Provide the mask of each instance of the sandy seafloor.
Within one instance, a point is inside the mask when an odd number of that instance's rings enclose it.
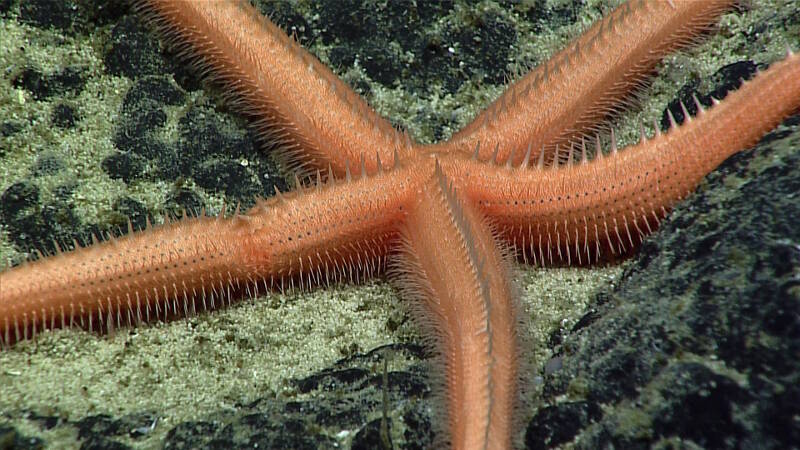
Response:
[[[288,294],[273,293],[195,317],[99,335],[77,330],[59,330],[0,352],[0,423],[8,422],[25,434],[44,437],[52,447],[76,447],[75,437],[56,428],[46,431],[27,418],[32,413],[74,420],[90,414],[106,413],[118,416],[146,410],[160,411],[160,422],[150,436],[130,443],[141,448],[156,448],[172,425],[260,397],[297,395],[287,381],[311,374],[343,357],[389,343],[419,340],[416,329],[409,322],[401,300],[386,279],[379,278],[361,286],[342,286]],[[199,187],[191,180],[140,179],[129,183],[108,176],[100,163],[115,150],[114,133],[120,125],[122,100],[135,81],[126,76],[109,74],[104,61],[114,27],[127,17],[110,14],[95,23],[88,19],[69,30],[23,22],[17,1],[0,16],[0,122],[20,129],[0,135],[0,194],[19,181],[37,185],[43,205],[56,196],[60,186],[70,185],[69,205],[81,222],[107,228],[122,225],[119,199],[135,199],[158,224],[163,221],[166,199],[177,183],[197,191],[212,215],[217,213],[224,199],[233,203],[238,200]],[[784,30],[781,21],[792,1],[756,1],[722,18],[719,30],[699,46],[666,58],[656,78],[643,90],[641,106],[623,116],[616,127],[623,142],[633,142],[639,122],[661,117],[666,104],[690,78],[703,80],[724,65],[748,59],[760,64],[778,60],[787,44],[800,48],[797,30]],[[372,80],[361,66],[334,67],[349,83],[369,92],[368,102],[423,142],[449,135],[502,91],[502,85],[483,81],[479,69],[464,77],[465,84],[455,95],[433,89],[424,95],[406,90],[402,81],[388,86]],[[545,269],[517,266],[516,283],[520,286],[533,344],[527,357],[539,368],[548,358],[547,337],[574,324],[598,290],[608,289],[622,273],[622,265],[590,269]],[[427,33],[434,33],[459,20],[469,24],[488,12],[512,26],[518,37],[511,43],[506,62],[494,62],[511,74],[517,67],[539,62],[608,10],[607,1],[590,1],[574,5],[575,23],[540,23],[521,13],[527,6],[510,7],[504,2],[456,3],[450,12],[435,19]],[[85,84],[79,93],[66,90],[41,100],[18,82],[21,73],[31,67],[47,75],[67,67],[79,67]],[[193,104],[216,110],[224,123],[241,134],[246,122],[223,105],[217,88],[201,85],[200,89],[184,92],[189,101],[167,109],[166,135],[177,132],[174,126]],[[0,223],[0,268],[26,257],[25,249],[16,245],[8,226]],[[54,109],[65,103],[77,112],[74,127],[53,126]],[[324,28],[315,14],[317,2],[298,2],[296,9],[312,26]],[[311,49],[328,63],[331,47],[319,37],[311,41]],[[43,161],[57,161],[58,169],[41,176],[32,175]],[[554,8],[565,2],[541,1],[535,7]],[[89,0],[79,3],[78,10],[92,9]],[[423,78],[421,82],[435,85],[441,81]],[[455,57],[466,48],[455,46]]]

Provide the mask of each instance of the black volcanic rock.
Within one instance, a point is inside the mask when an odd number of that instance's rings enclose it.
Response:
[[[543,405],[528,425],[526,440],[529,448],[548,448],[541,443],[578,442],[577,448],[653,448],[673,441],[700,448],[750,448],[773,449],[798,448],[800,425],[795,419],[800,413],[800,358],[790,355],[800,355],[800,228],[796,225],[800,212],[800,137],[790,131],[800,126],[800,116],[795,116],[767,135],[755,149],[733,156],[665,220],[660,231],[648,239],[631,262],[617,288],[606,294],[609,299],[592,307],[592,320],[577,329],[560,344],[561,369],[545,376]]]

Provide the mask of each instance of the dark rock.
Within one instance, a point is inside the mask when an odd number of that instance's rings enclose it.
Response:
[[[165,64],[156,44],[142,27],[139,20],[131,16],[123,19],[113,27],[108,50],[103,58],[108,72],[115,75],[122,75],[132,79],[146,75],[160,74],[165,69]]]
[[[336,389],[343,384],[348,384],[365,379],[370,374],[366,370],[355,368],[339,370],[318,373],[297,381],[296,382],[298,389],[301,393],[307,393],[317,389],[332,390]]]
[[[800,290],[796,275],[800,269],[800,232],[795,218],[800,216],[800,204],[795,197],[800,190],[800,155],[797,151],[796,130],[788,135],[786,126],[797,127],[797,115],[762,140],[755,150],[735,155],[708,177],[705,186],[682,203],[662,224],[661,230],[647,240],[626,270],[616,289],[604,295],[609,299],[594,305],[592,317],[565,337],[562,369],[545,376],[543,404],[552,405],[540,409],[528,425],[527,448],[542,448],[562,442],[578,442],[577,448],[648,448],[675,441],[697,448],[795,448],[800,438],[800,425],[786,418],[798,416],[800,392],[800,360],[788,356],[800,353]],[[577,415],[580,420],[552,419],[565,396],[594,412]],[[556,437],[553,423],[574,424]],[[731,189],[726,177],[747,181]]]
[[[166,124],[167,118],[166,114],[160,109],[151,109],[141,108],[129,115],[127,110],[123,121],[115,135],[114,143],[120,150],[133,152],[149,159],[158,156],[158,151],[153,149],[153,143],[158,142],[158,138],[154,137],[152,133]]]
[[[88,448],[104,448],[102,444],[110,445],[113,448],[128,448],[126,447],[116,447],[121,445],[110,438],[129,436],[137,438],[147,434],[153,427],[157,425],[157,420],[154,415],[146,413],[128,415],[118,418],[103,414],[85,417],[74,424],[78,431],[78,438],[86,441],[82,444]]]
[[[431,415],[430,410],[426,404],[420,402],[405,412],[402,417],[406,427],[403,436],[406,442],[399,447],[408,450],[420,450],[432,448],[435,436],[434,435]]]
[[[311,28],[305,18],[295,10],[293,3],[283,0],[265,2],[260,4],[260,11],[272,21],[283,29],[288,35],[292,36],[296,39],[303,45],[307,44],[312,40]]]
[[[63,248],[65,243],[71,242],[73,238],[80,235],[82,225],[79,219],[75,215],[70,203],[59,197],[58,187],[54,199],[51,203],[40,204],[38,187],[31,182],[18,182],[6,189],[0,197],[0,220],[7,226],[11,240],[20,248],[26,251],[38,250],[50,255],[56,251],[56,243]]]
[[[692,95],[697,97],[701,104],[706,108],[712,106],[712,98],[722,101],[729,92],[737,89],[740,85],[742,80],[748,80],[756,73],[757,67],[753,61],[742,61],[721,67],[709,80],[701,80],[694,78],[680,89],[676,98],[669,103],[661,118],[660,125],[663,132],[670,127],[668,111],[673,115],[677,123],[682,124],[685,119],[681,103],[685,106],[688,112],[694,117],[697,113],[697,108]]]
[[[13,121],[5,121],[0,124],[0,136],[6,137],[11,136],[22,130],[23,126],[19,122]]]
[[[237,161],[226,159],[210,159],[196,168],[193,177],[198,185],[210,191],[215,192],[223,193],[228,196],[245,199],[247,203],[252,204],[254,199],[261,191],[258,181],[250,169],[244,166]]]
[[[527,450],[542,450],[572,441],[579,431],[601,415],[601,410],[597,404],[586,402],[569,402],[541,408],[530,422],[525,433],[525,441]]]
[[[52,27],[67,31],[72,27],[79,13],[79,7],[76,1],[70,0],[27,0],[20,3],[20,19],[24,22],[31,25],[43,28],[48,28]]]
[[[425,78],[419,71],[440,69],[445,61],[456,64],[455,59],[444,47],[432,45],[431,37],[419,32],[427,28],[447,11],[453,8],[453,2],[415,2],[405,0],[387,3],[384,8],[374,8],[369,3],[357,2],[338,2],[334,8],[325,2],[315,5],[321,26],[321,39],[337,46],[328,53],[332,64],[338,66],[351,66],[357,54],[360,63],[371,79],[390,87],[400,81],[412,89],[428,90],[426,85],[418,80]],[[410,66],[401,55],[406,53],[418,55]],[[434,53],[443,58],[432,61]],[[453,66],[448,64],[443,73]],[[431,52],[434,47],[440,50]]]
[[[703,365],[694,363],[680,363],[669,367],[662,376],[666,378],[661,392],[665,401],[658,404],[654,411],[653,431],[659,436],[666,437],[674,436],[694,442],[703,448],[721,448],[726,446],[726,442],[741,441],[745,432],[743,425],[735,419],[734,405],[749,405],[752,401],[745,389],[739,386],[735,380],[715,373]]]
[[[179,450],[199,448],[211,448],[210,443],[216,439],[216,434],[221,428],[220,424],[209,422],[204,422],[185,422],[178,425],[169,431],[165,440],[164,445],[164,450]]]
[[[387,420],[385,423],[380,419],[376,419],[369,422],[357,432],[352,443],[351,450],[366,450],[393,449],[390,433],[391,425],[391,421]]]
[[[80,219],[76,215],[74,209],[70,203],[57,199],[52,202],[43,204],[41,214],[41,224],[39,233],[41,241],[41,248],[45,249],[48,253],[52,253],[56,249],[55,242],[63,249],[70,248],[71,242],[71,238],[78,233],[82,226]],[[49,237],[50,241],[46,241]]]
[[[162,77],[146,76],[136,81],[126,94],[122,107],[122,120],[114,136],[114,143],[122,152],[109,155],[103,163],[103,167],[110,176],[129,182],[136,179],[147,178],[157,178],[172,181],[184,171],[186,165],[178,156],[176,146],[164,141],[160,133],[167,121],[165,106],[181,104],[185,99],[184,93],[173,83]]]
[[[60,128],[74,128],[76,120],[78,120],[78,116],[74,108],[68,105],[63,104],[59,104],[54,107],[51,118],[51,122],[56,126]]]
[[[184,212],[189,216],[195,216],[199,215],[204,205],[202,198],[197,193],[185,188],[181,188],[174,192],[170,193],[167,198],[165,205],[166,210],[174,217],[181,217]]]
[[[513,0],[504,0],[500,2],[504,7],[509,8],[513,7],[522,8],[525,18],[533,24],[533,28],[536,32],[540,32],[546,28],[553,28],[573,24],[577,19],[577,13],[586,5],[584,0],[568,2],[549,2],[545,0],[539,0],[528,2],[517,2]]]
[[[6,223],[23,213],[23,211],[36,206],[39,200],[39,190],[37,186],[29,182],[22,181],[11,185],[0,195],[0,216]]]
[[[15,0],[0,0],[0,17],[5,17],[6,15],[11,9],[15,2]]]
[[[85,439],[94,435],[108,436],[109,435],[120,435],[120,425],[119,421],[106,414],[102,414],[100,415],[89,416],[82,419],[76,423],[78,430],[78,438]]]
[[[83,442],[80,447],[80,450],[128,450],[132,447],[118,441],[99,436],[93,436]]]
[[[114,210],[120,214],[125,219],[124,223],[119,224],[121,231],[126,232],[128,227],[128,220],[132,225],[134,231],[143,230],[146,228],[146,223],[148,216],[147,208],[141,203],[129,197],[124,197],[115,202]]]
[[[139,179],[160,179],[171,183],[182,177],[193,177],[198,185],[212,193],[221,193],[227,196],[230,203],[250,206],[257,196],[272,196],[276,187],[286,191],[285,183],[278,175],[276,165],[258,148],[254,133],[246,131],[241,125],[234,123],[223,114],[202,105],[192,107],[178,122],[180,137],[174,141],[165,139],[163,130],[167,124],[166,106],[183,104],[186,100],[184,92],[166,77],[144,76],[137,80],[126,94],[122,107],[122,120],[114,136],[114,144],[122,151],[108,156],[103,163],[103,168],[110,176],[129,182]],[[198,212],[202,204],[189,205]]]
[[[248,154],[254,153],[255,143],[249,140],[242,128],[238,129],[225,121],[224,117],[207,108],[199,107],[190,110],[180,121],[182,144],[180,152],[188,158],[200,161],[213,157],[220,157],[227,156],[231,158],[239,157]]]
[[[103,169],[111,178],[120,179],[127,183],[140,178],[144,177],[147,169],[147,162],[145,158],[137,154],[130,152],[119,152],[117,151],[106,157],[101,164]]]
[[[456,37],[455,41],[460,43],[462,47],[462,56],[475,63],[467,66],[476,68],[467,71],[473,76],[477,76],[490,83],[502,85],[505,81],[506,71],[510,48],[517,38],[515,29],[501,16],[495,13],[486,13],[474,19],[473,28],[462,30]]]
[[[410,370],[408,371],[398,372],[392,371],[387,373],[388,381],[388,388],[394,392],[417,397],[423,397],[429,394],[430,387],[425,379],[426,374],[422,373],[416,373]],[[375,375],[359,385],[359,389],[369,386],[373,386],[377,389],[383,389],[382,375]]]
[[[310,432],[313,426],[302,421],[290,419],[285,422],[281,420],[266,426],[260,426],[252,431],[256,433],[245,440],[245,446],[252,448],[260,447],[267,448],[291,448],[301,450],[313,450],[321,447],[326,448],[334,447],[334,442],[331,438]]]
[[[56,95],[65,95],[69,94],[76,95],[84,88],[85,80],[81,70],[75,67],[67,67],[58,72],[50,74],[44,74],[32,68],[27,68],[12,80],[14,86],[18,88],[23,88],[31,92],[35,99],[40,100],[44,100]]]
[[[144,76],[138,79],[129,89],[123,101],[123,110],[131,112],[140,109],[158,109],[163,105],[180,105],[186,98],[184,92],[167,77],[162,75],[157,76]]]
[[[46,448],[45,441],[39,438],[25,436],[17,432],[15,428],[1,424],[0,425],[0,449],[25,450],[40,450]]]
[[[65,168],[64,162],[57,155],[50,153],[42,153],[37,157],[32,169],[32,174],[35,176],[44,176],[56,174]]]
[[[274,195],[275,186],[283,191],[287,190],[286,184],[279,175],[276,164],[259,149],[254,134],[232,124],[218,113],[202,107],[192,108],[179,122],[181,135],[177,151],[184,163],[179,169],[184,175],[193,177],[198,185],[212,192],[224,193],[232,203],[239,203],[246,207],[253,204],[257,196],[266,197]]]
[[[129,10],[130,2],[127,0],[103,0],[103,1],[91,4],[87,12],[89,22],[100,26],[104,26],[118,21],[130,12]]]
[[[37,423],[42,429],[49,430],[54,428],[63,422],[63,421],[60,417],[47,415],[41,415],[34,412],[28,413],[28,419]]]
[[[410,376],[417,377],[413,364],[408,371],[398,371],[387,374],[389,382],[385,392],[382,386],[364,380],[372,367],[382,367],[382,359],[389,350],[396,362],[399,358],[414,361],[421,352],[418,346],[398,344],[379,348],[364,354],[357,354],[341,360],[317,374],[294,382],[295,386],[302,386],[312,397],[308,400],[286,400],[279,398],[265,397],[241,406],[233,416],[228,413],[214,414],[218,419],[180,424],[168,432],[165,449],[198,448],[254,448],[332,448],[338,444],[331,436],[342,429],[359,429],[352,448],[379,448],[372,445],[380,440],[380,420],[367,420],[370,415],[380,414],[384,406],[383,399],[385,394],[389,397],[386,406],[393,417],[402,416],[406,422],[406,434],[412,441],[393,448],[426,448],[424,443],[432,442],[429,409],[422,401],[430,388],[408,390],[402,382]]]
[[[323,426],[344,428],[357,427],[368,419],[364,409],[372,410],[377,404],[370,400],[364,401],[361,408],[353,408],[351,402],[344,400],[329,400],[326,405],[322,409],[313,404],[311,410],[317,410],[312,416],[312,422]]]

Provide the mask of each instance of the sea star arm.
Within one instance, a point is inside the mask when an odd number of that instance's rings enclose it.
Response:
[[[532,148],[534,159],[543,148],[551,160],[556,146],[570,147],[582,137],[595,134],[599,124],[624,105],[625,96],[639,87],[644,79],[665,55],[691,42],[735,2],[730,0],[637,0],[623,3],[611,13],[595,24],[567,47],[514,83],[470,123],[446,142],[429,147],[433,151],[472,153],[479,142],[479,158],[488,159],[496,151],[496,160],[503,162],[514,154],[514,164],[519,164],[528,147]]]
[[[606,157],[598,148],[597,157],[589,161],[585,152],[579,162],[552,166],[540,165],[534,170],[519,166],[501,165],[462,158],[443,161],[444,171],[462,186],[465,195],[497,223],[500,232],[518,248],[525,249],[526,256],[541,264],[595,261],[604,255],[625,253],[640,243],[643,236],[650,233],[673,206],[699,184],[703,177],[731,155],[750,146],[787,116],[800,108],[800,56],[789,53],[786,58],[758,75],[724,100],[707,110],[698,105],[700,113],[680,126],[675,125],[665,134],[658,133],[651,139],[643,138],[639,144],[618,152],[614,147]]]
[[[382,269],[388,250],[396,236],[397,223],[401,222],[416,190],[417,174],[406,167],[358,179],[320,184],[312,188],[303,188],[262,201],[245,214],[226,219],[205,217],[187,219],[22,265],[0,273],[0,344],[8,345],[47,329],[71,326],[106,330],[151,320],[192,314],[197,310],[211,309],[243,294],[257,294],[259,290],[299,286],[305,288],[342,279],[355,281],[365,278]]]
[[[468,204],[462,204],[437,164],[436,173],[418,194],[418,199],[411,207],[402,235],[402,261],[398,269],[405,297],[411,300],[418,322],[433,336],[432,347],[438,350],[444,366],[447,410],[445,435],[449,436],[453,449],[511,449],[511,436],[517,385],[518,348],[514,298],[507,265],[484,217]]]
[[[367,156],[365,163],[370,174],[377,170],[377,160],[390,167],[394,165],[394,150],[398,149],[400,156],[408,156],[410,141],[381,117],[329,69],[245,1],[206,1],[136,0],[134,5],[193,61],[198,70],[225,87],[230,103],[255,119],[255,126],[266,140],[279,143],[280,156],[289,168],[310,174],[316,169],[325,170],[330,165],[335,175],[343,178],[347,167],[358,168],[363,155]]]

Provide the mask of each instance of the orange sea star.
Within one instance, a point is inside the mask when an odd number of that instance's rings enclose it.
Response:
[[[591,253],[595,250],[593,249],[589,249],[587,245],[587,247],[585,253],[584,253],[584,249],[581,245],[580,249],[578,246],[578,240],[575,239],[571,242],[576,245],[576,256],[578,256],[582,254],[584,254],[586,258],[591,259],[593,255],[596,257],[596,253]],[[553,251],[557,250],[562,260],[565,257],[561,257],[561,247],[562,246],[558,245],[554,247],[552,246],[548,246],[548,251]],[[633,219],[637,229],[638,229],[640,224],[641,224],[643,228],[646,224],[649,228],[650,225],[647,219],[643,219],[644,221],[643,223],[637,224],[635,222],[636,219]],[[567,257],[573,249],[569,246],[569,238],[567,238],[567,246],[564,246]],[[538,249],[538,253],[541,259],[544,259],[543,253],[542,251],[541,244],[540,244]],[[618,239],[617,244],[618,242],[621,246],[623,241],[623,237],[618,234],[617,239]],[[630,234],[631,230],[626,223],[626,230],[628,234]],[[558,233],[558,229],[556,225],[556,228],[554,232],[554,233]],[[571,233],[570,229],[566,229],[566,233]],[[676,192],[677,195],[682,195],[682,193],[680,192]],[[632,240],[630,236],[628,236],[628,240]],[[487,207],[491,207],[493,205],[487,205]],[[586,235],[584,235],[584,239],[586,239]],[[645,216],[647,214],[646,210],[645,212]],[[512,218],[512,224],[514,223]],[[633,245],[633,242],[631,242],[631,245]],[[548,259],[552,259],[552,255],[551,257]],[[616,232],[619,233],[618,229]],[[563,234],[564,230],[562,230]],[[605,232],[608,233],[608,231]],[[608,239],[611,240],[611,238]]]

